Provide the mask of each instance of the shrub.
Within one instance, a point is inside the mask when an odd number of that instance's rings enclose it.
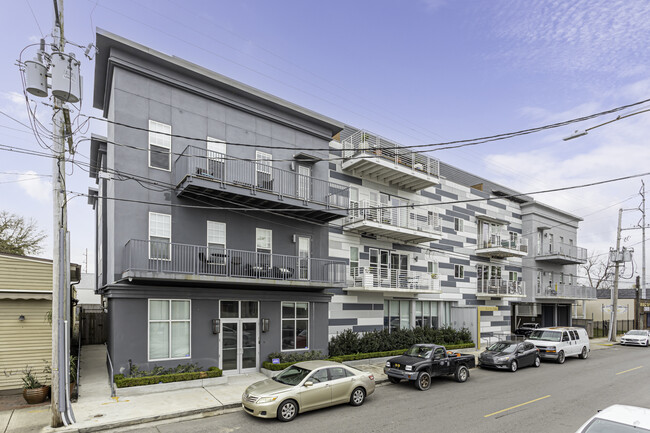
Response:
[[[268,359],[271,360],[277,357],[280,361],[280,363],[292,363],[311,360],[320,360],[325,359],[325,355],[320,351],[311,351],[307,352],[297,353],[292,352],[288,353],[278,352],[273,352],[268,355]]]
[[[468,343],[472,341],[470,331],[465,328],[458,331],[448,326],[437,329],[431,328],[397,329],[389,333],[387,329],[373,331],[361,334],[348,329],[338,334],[329,341],[329,356],[335,357],[359,353],[370,353],[402,350],[418,343],[438,344],[447,346]]]
[[[166,383],[217,377],[222,377],[222,371],[216,367],[211,367],[206,371],[201,371],[185,372],[166,374],[132,377],[125,377],[124,375],[120,374],[114,376],[114,381],[118,389],[119,388]]]

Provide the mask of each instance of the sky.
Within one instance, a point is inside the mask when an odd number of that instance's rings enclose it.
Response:
[[[505,133],[573,119],[650,98],[650,3],[644,0],[515,1],[511,0],[388,0],[308,2],[303,0],[283,1],[76,0],[65,3],[65,36],[79,47],[94,41],[96,26],[168,54],[175,55],[355,127],[366,129],[404,145],[433,143]],[[609,115],[548,131],[480,145],[432,152],[440,160],[525,193],[592,182],[650,172],[650,148],[646,134],[650,129],[650,113],[643,113],[591,130],[588,135],[569,141],[561,140],[577,129],[586,129],[617,118]],[[2,18],[3,42],[0,47],[0,208],[36,221],[48,237],[39,256],[51,257],[52,207],[50,178],[52,159],[9,151],[7,147],[44,151],[26,124],[30,123],[16,59],[32,59],[39,38],[52,34],[53,8],[52,0],[20,0],[4,4]],[[650,181],[649,176],[584,188],[536,195],[535,199],[585,218],[580,227],[577,244],[601,255],[615,245],[618,208],[638,209],[641,180]],[[69,200],[69,226],[71,234],[71,260],[94,270],[94,215],[84,196]],[[92,105],[94,62],[84,57],[82,49],[70,44],[65,50],[75,52],[81,61],[85,87],[80,114],[102,116]],[[95,120],[78,133],[77,161],[88,162],[90,132],[106,135],[106,124]],[[641,273],[641,230],[623,231],[623,245],[635,248],[635,268],[626,268],[626,276]],[[93,182],[81,168],[69,166],[67,184],[70,192],[86,193]],[[45,128],[51,128],[49,100],[29,96],[36,115]],[[641,212],[631,210],[623,213],[623,228],[629,228],[640,222]],[[650,107],[647,103],[620,112],[622,116]]]

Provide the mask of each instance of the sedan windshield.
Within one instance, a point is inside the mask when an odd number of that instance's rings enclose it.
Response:
[[[487,350],[490,351],[501,353],[512,353],[515,351],[517,344],[515,343],[497,342],[488,347]]]
[[[296,386],[312,371],[293,365],[288,368],[273,378],[276,381],[288,385]]]
[[[639,330],[631,330],[625,335],[641,335],[645,336],[647,333],[647,331]]]
[[[415,357],[425,358],[429,358],[433,349],[431,347],[421,346],[412,346],[405,354],[405,355]]]
[[[585,433],[643,433],[650,432],[650,430],[645,429],[634,425],[624,424],[609,420],[596,418],[586,427],[580,432]]]
[[[562,333],[557,331],[539,330],[534,330],[528,338],[531,340],[542,340],[556,342],[561,342]]]

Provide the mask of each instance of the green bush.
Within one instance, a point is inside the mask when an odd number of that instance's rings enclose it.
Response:
[[[459,331],[447,326],[439,329],[427,328],[400,329],[390,332],[386,329],[368,332],[361,334],[348,329],[334,336],[329,343],[329,355],[334,357],[359,353],[370,353],[392,351],[410,347],[414,344],[421,343],[437,344],[447,346],[468,343],[472,342],[470,330],[464,328]]]
[[[121,374],[115,375],[114,378],[115,385],[119,388],[147,385],[162,383],[167,383],[208,378],[221,377],[222,375],[222,371],[216,367],[211,367],[206,371],[201,371],[174,373],[147,376],[127,377]]]
[[[268,359],[271,360],[277,357],[280,361],[280,363],[292,363],[311,360],[320,360],[325,359],[325,355],[320,351],[310,351],[299,353],[291,352],[287,353],[283,352],[273,352],[268,355]]]

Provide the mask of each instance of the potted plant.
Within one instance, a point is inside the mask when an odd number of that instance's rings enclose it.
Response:
[[[42,403],[48,395],[50,391],[50,386],[42,385],[38,380],[34,374],[32,374],[32,370],[28,365],[23,371],[23,375],[22,379],[23,383],[23,396],[28,404],[33,404]]]

